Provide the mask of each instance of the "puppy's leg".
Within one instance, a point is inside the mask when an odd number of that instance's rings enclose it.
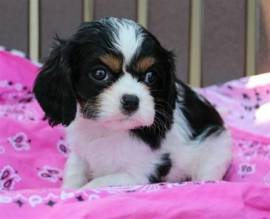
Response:
[[[220,136],[216,138],[209,138],[211,139],[205,141],[203,148],[205,148],[205,150],[201,152],[200,156],[197,170],[193,173],[192,179],[200,181],[201,180],[222,180],[225,174],[229,167],[230,163],[232,159],[232,146],[231,139],[228,133],[224,132],[223,134],[220,134]]]
[[[138,178],[136,178],[128,174],[124,173],[116,173],[118,174],[113,174],[95,178],[84,186],[82,187],[85,188],[96,188],[100,187],[117,186],[129,186],[139,184],[144,184],[148,183],[148,181],[146,177]]]
[[[197,173],[197,174],[192,177],[192,180],[198,181],[215,180],[222,180],[229,166],[230,162],[229,161],[225,161],[218,164],[212,164],[210,163],[207,165],[202,166]],[[211,162],[213,161],[208,161]]]
[[[88,182],[87,173],[87,164],[75,154],[73,153],[71,153],[67,161],[64,172],[64,182],[62,188],[79,188],[84,185]]]

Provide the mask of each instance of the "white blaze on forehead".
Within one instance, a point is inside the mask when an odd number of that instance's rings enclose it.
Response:
[[[116,29],[116,34],[115,32],[113,36],[114,38],[114,45],[123,55],[125,64],[129,63],[132,58],[135,54],[138,48],[140,47],[144,37],[144,35],[140,26],[131,20],[123,19],[120,21],[116,19],[113,19],[112,22],[113,25]]]

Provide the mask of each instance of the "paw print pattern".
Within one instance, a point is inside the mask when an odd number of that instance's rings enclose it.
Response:
[[[39,120],[40,115],[36,115],[36,112],[32,110],[31,103],[32,103],[34,99],[34,95],[30,87],[23,85],[23,84],[8,80],[0,80],[0,84],[1,102],[2,103],[0,111],[0,117],[7,117],[14,118],[17,120],[24,120],[26,119],[31,121],[35,120]]]
[[[60,139],[57,144],[57,148],[60,153],[66,157],[68,156],[69,152],[70,152],[68,147],[65,142],[61,139]]]
[[[16,173],[18,172],[14,170],[11,166],[7,165],[6,166],[5,165],[1,171],[0,169],[0,191],[5,190],[12,190],[14,188],[15,184],[21,180],[20,176]]]
[[[57,169],[58,168],[47,166],[48,165],[44,166],[43,165],[42,169],[39,169],[38,167],[38,176],[43,179],[51,182],[55,183],[59,181],[62,181],[62,174],[61,170]]]
[[[12,145],[15,150],[20,151],[28,151],[30,148],[30,144],[31,140],[27,138],[26,134],[21,132],[19,134],[18,132],[15,136],[11,137],[8,138],[9,143]]]
[[[256,165],[255,164],[251,164],[243,163],[239,165],[239,167],[238,174],[242,177],[246,177],[244,176],[249,175],[255,173],[256,169]]]
[[[258,147],[257,151],[257,155],[260,156],[264,157],[269,158],[269,152],[270,154],[269,146],[263,145],[259,147]]]
[[[32,92],[28,87],[23,85],[19,83],[16,83],[12,81],[3,80],[5,81],[0,81],[0,88],[5,88],[3,89],[8,90],[8,92],[4,92],[1,96],[1,98],[7,102],[14,103],[21,103],[26,104],[31,102],[34,98],[34,96]]]

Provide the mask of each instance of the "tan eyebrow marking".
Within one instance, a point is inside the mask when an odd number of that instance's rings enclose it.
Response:
[[[100,57],[101,61],[105,64],[112,70],[115,72],[120,72],[120,71],[122,67],[122,59],[118,57],[111,54],[105,54]]]
[[[155,59],[152,57],[146,57],[141,59],[137,62],[136,66],[136,70],[142,72],[144,72],[155,63]]]

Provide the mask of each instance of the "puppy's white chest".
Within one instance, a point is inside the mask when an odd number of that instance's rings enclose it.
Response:
[[[145,172],[145,174],[152,172],[155,167],[155,161],[160,156],[158,152],[152,151],[150,147],[134,137],[130,136],[128,132],[122,132],[104,133],[104,130],[99,130],[100,134],[96,136],[91,135],[91,131],[87,130],[83,130],[75,132],[76,134],[72,133],[69,129],[67,139],[73,153],[77,154],[80,157],[87,162],[92,177],[96,177],[115,173],[123,171],[132,173],[137,172]]]

